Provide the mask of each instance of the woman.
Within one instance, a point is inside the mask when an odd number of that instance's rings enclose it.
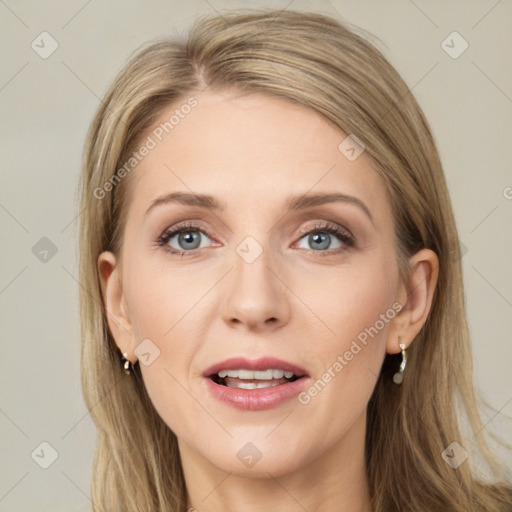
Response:
[[[81,261],[82,365],[85,398],[99,432],[92,491],[95,510],[151,511],[290,510],[343,511],[511,511],[512,492],[483,438],[472,385],[472,367],[456,227],[440,159],[424,115],[402,79],[374,46],[328,16],[290,11],[260,11],[198,20],[185,41],[163,40],[145,47],[127,64],[111,86],[92,123],[84,155],[82,186]],[[493,471],[493,484],[480,481],[454,405],[461,403],[476,443]]]

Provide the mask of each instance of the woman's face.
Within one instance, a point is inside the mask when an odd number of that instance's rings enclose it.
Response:
[[[344,453],[347,457],[364,439],[366,411],[386,350],[397,344],[394,318],[399,310],[400,287],[394,243],[392,214],[385,186],[364,150],[361,155],[346,135],[308,108],[262,95],[238,97],[229,92],[196,94],[197,104],[165,133],[161,127],[186,100],[167,109],[148,134],[155,143],[130,176],[130,193],[121,256],[109,278],[108,301],[115,341],[131,360],[139,359],[144,382],[156,410],[177,436],[183,458],[238,474],[278,476],[310,463],[323,455]],[[112,260],[105,252],[100,258],[100,269]],[[181,235],[169,232],[183,227]]]

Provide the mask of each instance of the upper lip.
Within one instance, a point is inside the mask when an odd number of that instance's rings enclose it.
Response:
[[[227,370],[244,369],[256,371],[262,371],[270,369],[279,369],[292,372],[297,377],[308,376],[306,370],[294,364],[274,357],[267,356],[256,359],[250,359],[243,357],[234,357],[214,364],[203,372],[203,377],[210,377],[222,370]]]

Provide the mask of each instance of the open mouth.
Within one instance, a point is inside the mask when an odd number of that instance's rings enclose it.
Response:
[[[262,411],[271,409],[284,404],[302,391],[311,378],[305,369],[293,363],[275,357],[265,356],[255,359],[241,356],[231,358],[214,364],[202,373],[206,386],[211,395],[228,406],[247,411]]]
[[[210,379],[217,384],[231,388],[252,390],[277,386],[293,382],[302,377],[302,375],[297,375],[290,371],[286,371],[281,369],[253,370],[241,369],[231,369],[227,370],[222,370],[217,373],[209,375]]]

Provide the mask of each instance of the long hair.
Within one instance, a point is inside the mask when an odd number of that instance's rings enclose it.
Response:
[[[98,255],[104,250],[120,253],[131,176],[120,170],[141,143],[143,136],[166,106],[183,103],[202,90],[235,90],[242,94],[260,93],[310,107],[347,134],[354,134],[364,145],[376,171],[384,178],[392,207],[399,274],[407,282],[409,257],[422,248],[429,248],[439,256],[439,277],[429,318],[408,350],[407,376],[401,386],[393,385],[391,377],[399,363],[399,355],[387,355],[368,407],[366,442],[366,465],[374,511],[511,512],[512,494],[503,466],[491,455],[484,438],[473,385],[472,357],[465,308],[460,250],[454,216],[440,159],[428,124],[410,89],[382,54],[353,28],[324,15],[292,11],[248,11],[198,18],[186,38],[162,38],[143,47],[129,60],[110,87],[91,124],[85,147],[81,180],[80,271],[80,300],[82,339],[82,383],[85,400],[97,428],[98,440],[93,466],[92,497],[94,511],[185,512],[187,494],[175,435],[157,414],[147,394],[138,366],[130,379],[124,375],[117,348],[107,324],[97,266]],[[493,481],[483,482],[471,457],[454,470],[443,458],[442,452],[455,441],[468,449],[461,426],[463,414]]]

